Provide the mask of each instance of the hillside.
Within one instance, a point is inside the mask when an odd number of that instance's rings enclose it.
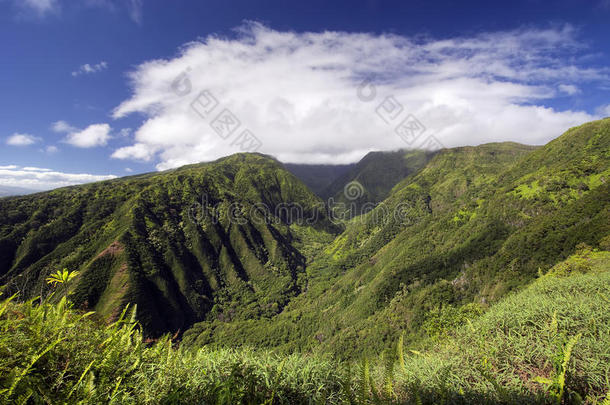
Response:
[[[184,337],[189,344],[248,345],[273,348],[282,352],[302,351],[334,354],[341,358],[351,358],[366,353],[374,354],[389,346],[405,331],[405,341],[410,345],[424,345],[427,338],[426,326],[434,321],[436,314],[459,310],[475,317],[511,291],[524,287],[537,276],[539,269],[546,270],[573,253],[580,242],[595,247],[610,233],[610,185],[606,180],[610,174],[610,120],[606,119],[575,128],[540,149],[511,143],[495,144],[442,150],[422,170],[401,181],[383,203],[367,215],[353,219],[345,231],[321,252],[307,269],[308,285],[277,317],[257,322],[224,322],[216,320],[197,324]]]
[[[337,230],[325,218],[322,202],[275,160],[260,155],[235,155],[212,163],[189,166],[177,170],[55,190],[30,196],[0,200],[0,284],[8,284],[7,292],[18,291],[25,297],[47,294],[46,277],[57,269],[66,268],[80,271],[80,276],[71,289],[71,298],[77,307],[92,309],[107,318],[115,318],[126,303],[137,304],[139,320],[151,335],[183,330],[193,323],[209,317],[228,320],[267,317],[278,313],[302,289],[306,258],[300,250],[303,236],[315,235],[319,240]],[[318,218],[310,227],[305,221],[309,218]],[[295,205],[302,211],[293,216]],[[293,230],[288,224],[294,221]]]
[[[4,362],[0,372],[0,400],[7,402],[62,403],[68,401],[134,403],[180,403],[361,404],[443,403],[476,404],[598,404],[610,398],[607,366],[610,361],[610,317],[606,309],[610,290],[610,251],[595,251],[583,246],[575,255],[558,264],[520,293],[509,296],[472,321],[468,320],[468,310],[446,312],[427,327],[436,336],[430,339],[430,349],[423,351],[410,350],[400,338],[381,356],[347,364],[309,355],[278,356],[271,353],[246,349],[173,348],[168,338],[147,345],[127,312],[117,322],[105,327],[93,315],[76,312],[63,298],[58,304],[15,303],[8,299],[0,300],[0,354]],[[610,238],[601,244],[610,249]]]

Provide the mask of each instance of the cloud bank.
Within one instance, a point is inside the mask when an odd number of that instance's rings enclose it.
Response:
[[[597,118],[583,111],[560,111],[544,106],[544,101],[560,95],[577,93],[581,83],[608,81],[608,68],[581,67],[577,62],[586,50],[577,40],[577,32],[570,26],[541,29],[522,29],[441,40],[425,38],[338,32],[302,33],[275,31],[257,23],[248,23],[238,29],[235,38],[208,37],[185,45],[175,58],[147,61],[129,74],[133,95],[117,107],[113,114],[116,119],[138,112],[147,118],[134,133],[134,144],[115,150],[113,158],[155,161],[159,170],[201,161],[207,161],[240,151],[240,143],[234,140],[246,129],[260,141],[260,152],[271,154],[286,162],[341,163],[357,160],[368,151],[411,147],[394,131],[404,116],[411,115],[426,128],[425,136],[432,135],[447,147],[497,141],[515,141],[530,144],[542,144],[557,136],[570,127]],[[219,106],[208,118],[202,112],[212,99]],[[223,121],[227,129],[232,123],[240,126],[230,136],[219,130]],[[199,99],[199,113],[192,108],[193,100],[205,90],[204,97]],[[372,83],[366,94],[362,90],[362,83]]]
[[[60,187],[112,179],[118,177],[113,175],[102,175],[70,173],[60,172],[45,168],[31,167],[20,167],[16,165],[8,165],[4,166],[0,166],[0,186],[16,187],[20,187],[39,191],[52,189]]]

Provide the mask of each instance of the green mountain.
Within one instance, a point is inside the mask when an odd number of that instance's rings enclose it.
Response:
[[[351,358],[367,353],[377,353],[395,342],[404,330],[405,342],[416,347],[429,341],[431,326],[455,310],[464,314],[462,321],[485,312],[489,306],[511,291],[529,284],[538,274],[571,255],[582,242],[596,248],[610,232],[610,186],[607,181],[610,174],[610,118],[574,128],[542,148],[506,143],[446,149],[435,155],[423,169],[407,177],[394,187],[390,196],[368,214],[352,219],[344,232],[315,257],[307,269],[307,286],[275,318],[244,322],[207,321],[195,325],[184,337],[188,344],[247,345],[276,348],[279,352],[308,351],[334,354],[342,358]]]
[[[276,160],[259,154],[239,154],[210,163],[187,166],[179,169],[0,200],[0,284],[27,297],[49,293],[45,278],[60,268],[80,271],[70,288],[70,298],[78,308],[93,309],[103,317],[114,319],[126,303],[138,304],[138,317],[147,334],[155,336],[165,332],[184,332],[184,345],[254,346],[288,352],[331,353],[342,359],[366,353],[376,354],[393,343],[404,330],[406,343],[415,347],[427,345],[435,323],[457,310],[464,318],[476,317],[510,292],[530,284],[538,275],[575,252],[579,243],[597,247],[610,231],[608,179],[610,172],[610,119],[574,128],[542,148],[506,143],[446,149],[434,154],[419,151],[372,154],[333,182],[338,199],[365,204],[389,195],[369,212],[346,221],[329,217],[323,201]],[[363,200],[352,200],[341,189],[354,180],[364,187]]]
[[[422,169],[430,159],[434,156],[434,152],[428,152],[417,150],[408,151],[400,150],[391,152],[370,152],[347,172],[333,181],[329,186],[318,195],[328,200],[335,210],[338,217],[348,219],[370,211],[374,206],[382,201],[387,197],[394,186],[407,176]]]
[[[235,155],[212,163],[189,166],[177,170],[55,190],[30,196],[0,200],[0,284],[8,284],[8,291],[18,291],[25,297],[48,293],[45,277],[59,269],[79,270],[80,274],[71,289],[71,300],[79,307],[92,309],[106,317],[115,318],[126,303],[138,304],[138,318],[149,334],[156,335],[169,331],[184,330],[193,323],[210,317],[227,321],[272,316],[281,311],[291,298],[299,293],[304,283],[306,257],[301,249],[306,238],[328,239],[336,227],[326,220],[322,202],[278,162],[262,155]],[[316,218],[311,226],[306,223],[309,218]]]
[[[326,191],[332,183],[355,167],[355,164],[338,165],[306,164],[285,163],[284,167],[293,174],[313,191],[317,195],[326,200],[330,196],[326,195]]]

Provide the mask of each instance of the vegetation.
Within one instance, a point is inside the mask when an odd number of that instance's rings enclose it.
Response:
[[[586,249],[550,271],[522,292],[508,297],[467,325],[450,331],[427,351],[406,350],[401,339],[380,357],[344,364],[316,356],[295,354],[284,356],[248,349],[219,349],[179,347],[167,336],[153,342],[144,340],[134,317],[135,310],[126,309],[115,322],[105,326],[95,314],[76,311],[64,296],[58,303],[29,301],[17,304],[11,298],[0,301],[0,397],[3,402],[26,403],[215,403],[219,404],[376,403],[515,403],[601,403],[610,386],[610,313],[606,310],[610,292],[610,252],[596,252]],[[580,269],[565,273],[565,267]]]
[[[460,325],[482,312],[507,294],[525,287],[537,277],[539,268],[548,269],[575,252],[580,242],[599,248],[610,231],[610,185],[605,174],[610,166],[610,119],[573,129],[541,149],[508,143],[442,150],[424,168],[401,181],[383,203],[370,213],[349,222],[346,229],[307,266],[307,287],[274,318],[228,322],[213,320],[195,324],[184,336],[185,344],[237,347],[241,345],[271,348],[281,353],[330,353],[340,359],[351,359],[364,353],[375,357],[392,346],[404,330],[406,343],[418,350],[427,347],[430,335],[440,334],[433,327],[437,324]],[[547,191],[537,199],[526,199],[513,191],[529,180],[533,172]],[[603,178],[591,187],[579,189],[577,178]],[[559,171],[567,182],[559,190],[552,183]]]
[[[0,278],[6,296],[19,295],[0,304],[0,394],[6,402],[268,403],[600,403],[610,390],[610,321],[607,309],[610,295],[610,118],[574,128],[542,148],[506,143],[447,149],[434,154],[400,152],[395,160],[367,158],[356,177],[346,176],[341,182],[357,180],[372,184],[385,164],[410,168],[402,180],[379,181],[380,189],[369,186],[368,203],[391,190],[385,199],[368,213],[337,223],[329,218],[321,199],[273,158],[254,154],[238,154],[215,162],[22,197],[0,199]]]
[[[50,293],[45,279],[58,268],[78,269],[80,273],[71,287],[72,300],[77,307],[93,309],[105,317],[115,318],[126,304],[138,304],[138,319],[150,337],[186,329],[194,322],[208,318],[230,320],[273,316],[283,308],[291,297],[299,293],[307,259],[296,247],[303,244],[291,228],[292,221],[302,221],[309,234],[324,238],[339,230],[326,219],[322,201],[277,162],[265,156],[241,154],[212,163],[189,166],[173,171],[56,190],[31,196],[0,200],[0,282],[7,284],[7,292],[20,292],[24,298]],[[291,207],[300,207],[297,218],[291,217]],[[316,217],[311,226],[303,222]]]

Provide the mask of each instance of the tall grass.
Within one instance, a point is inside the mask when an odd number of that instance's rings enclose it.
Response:
[[[168,336],[151,343],[144,339],[135,320],[135,308],[126,308],[115,323],[107,325],[93,313],[83,313],[74,309],[66,297],[16,303],[13,296],[0,301],[0,403],[92,403],[279,404],[471,404],[539,404],[607,404],[610,390],[610,311],[604,298],[610,296],[610,271],[564,276],[546,275],[527,289],[506,299],[426,352],[407,350],[401,339],[378,359],[363,359],[355,364],[341,364],[328,359],[302,354],[284,356],[248,349],[189,349],[181,347]]]
[[[4,403],[133,403],[203,403],[230,404],[239,403],[256,404],[341,403],[343,399],[342,375],[335,365],[321,359],[298,355],[293,355],[282,358],[270,353],[260,353],[249,349],[235,350],[225,349],[212,351],[205,348],[194,350],[176,348],[169,336],[147,346],[133,318],[135,310],[125,310],[115,323],[105,326],[91,313],[82,314],[74,310],[64,296],[58,303],[30,301],[23,303],[13,303],[11,298],[1,301],[0,308],[0,401]]]

